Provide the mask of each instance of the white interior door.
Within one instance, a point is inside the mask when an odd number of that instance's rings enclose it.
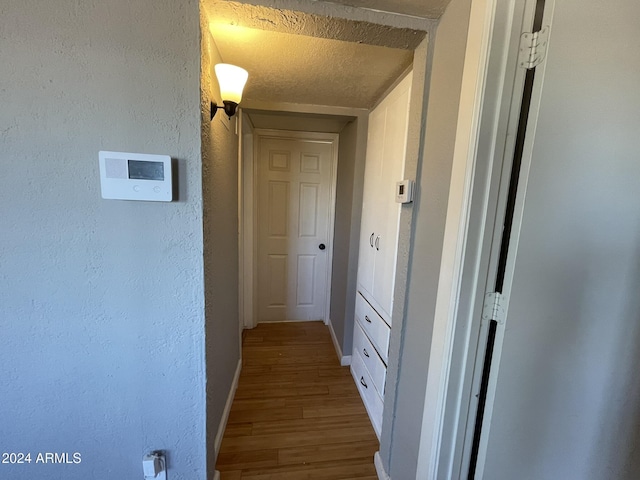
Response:
[[[375,246],[376,238],[380,236],[378,215],[380,215],[380,197],[381,171],[382,167],[386,110],[382,109],[376,109],[369,115],[367,150],[365,168],[362,215],[360,234],[360,245],[358,267],[358,287],[369,301],[373,296],[373,289],[376,254]]]
[[[396,182],[402,180],[404,171],[407,135],[410,93],[412,76],[408,75],[385,100],[386,119],[383,152],[384,160],[382,164],[380,188],[378,194],[380,198],[380,207],[376,213],[380,227],[375,245],[377,253],[374,278],[373,295],[380,313],[390,323],[392,316],[398,241],[398,233],[401,207],[395,200],[395,192]]]
[[[258,132],[257,152],[258,170],[257,240],[258,264],[258,322],[281,321],[326,320],[333,234],[333,220],[335,197],[335,181],[337,142],[337,135],[317,134],[272,133]]]

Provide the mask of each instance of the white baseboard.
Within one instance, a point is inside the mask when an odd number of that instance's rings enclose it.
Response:
[[[376,451],[374,455],[374,463],[377,475],[379,480],[391,480],[389,476],[386,472],[382,463],[382,462],[379,451]]]
[[[332,340],[341,366],[347,366],[351,365],[351,356],[344,356],[341,349],[334,330],[330,318],[327,324],[329,329]]]
[[[226,427],[232,405],[238,385],[239,378],[242,367],[242,359],[239,359],[231,386],[216,435],[214,442],[215,455],[215,459],[217,462],[217,458],[221,444]],[[214,476],[214,480],[219,480],[219,474],[216,470],[216,476]]]

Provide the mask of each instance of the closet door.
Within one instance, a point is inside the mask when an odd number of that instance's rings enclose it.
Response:
[[[373,288],[376,257],[375,240],[380,235],[379,228],[378,215],[380,215],[380,181],[383,155],[384,135],[386,113],[384,109],[376,109],[369,115],[369,132],[368,136],[363,198],[363,207],[361,225],[358,277],[359,288],[368,299],[373,298]]]
[[[393,298],[398,241],[398,235],[400,212],[400,205],[395,200],[395,192],[396,182],[402,180],[404,171],[411,78],[407,76],[384,102],[385,118],[384,142],[382,150],[382,163],[376,215],[377,227],[377,234],[374,243],[376,257],[373,284],[373,296],[377,304],[376,308],[390,325],[393,306]]]

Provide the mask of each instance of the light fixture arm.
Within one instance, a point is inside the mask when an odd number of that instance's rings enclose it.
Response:
[[[213,120],[216,114],[218,109],[223,109],[227,115],[229,119],[234,116],[237,110],[238,103],[231,101],[223,100],[223,106],[218,106],[215,101],[211,101],[210,106],[211,111],[210,112],[210,120]]]

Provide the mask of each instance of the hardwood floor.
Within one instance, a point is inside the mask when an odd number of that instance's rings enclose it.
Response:
[[[260,324],[255,329],[246,331],[243,343],[243,368],[216,466],[223,480],[336,480],[342,479],[377,480],[372,456],[380,447],[348,368],[340,366],[327,327],[321,322],[288,323]]]

